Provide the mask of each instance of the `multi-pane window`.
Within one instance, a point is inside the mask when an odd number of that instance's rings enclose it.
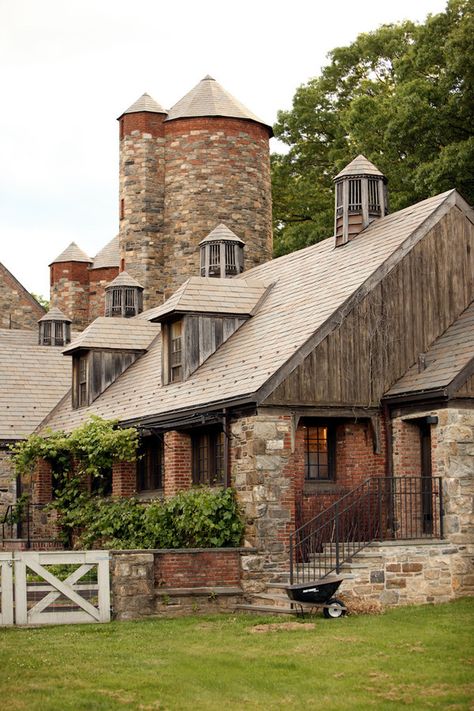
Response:
[[[163,488],[162,473],[162,443],[159,438],[150,436],[143,439],[141,445],[137,461],[137,491],[151,491]]]
[[[170,370],[170,382],[182,381],[182,321],[176,321],[170,325],[170,346],[169,350]]]
[[[333,429],[325,424],[305,427],[305,480],[328,481],[334,479],[334,436]]]
[[[207,485],[223,485],[225,480],[224,471],[224,432],[216,430],[195,432],[192,436],[193,462],[193,483]]]
[[[79,407],[87,405],[87,356],[80,356],[78,363],[78,405]]]

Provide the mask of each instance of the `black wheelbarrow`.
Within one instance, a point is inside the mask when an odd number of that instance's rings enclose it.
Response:
[[[328,577],[302,584],[297,584],[286,586],[285,589],[288,596],[292,601],[300,605],[303,611],[303,603],[305,608],[310,607],[322,607],[324,618],[333,619],[346,615],[347,609],[343,602],[334,596],[337,590],[344,579],[343,577]]]

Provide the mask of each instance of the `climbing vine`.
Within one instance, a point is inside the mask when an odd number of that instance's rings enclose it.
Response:
[[[71,433],[48,431],[41,435],[35,434],[12,446],[13,458],[17,474],[27,479],[40,459],[44,459],[51,463],[53,474],[54,499],[47,507],[57,512],[61,538],[66,546],[86,549],[97,548],[162,548],[238,546],[242,538],[244,526],[235,493],[232,489],[219,490],[197,489],[180,493],[169,499],[152,501],[146,505],[134,498],[113,498],[101,495],[107,474],[111,471],[114,461],[136,461],[139,442],[138,432],[134,428],[121,429],[116,421],[107,421],[93,415],[89,420]]]
[[[138,432],[133,428],[118,428],[118,421],[109,421],[93,415],[82,425],[70,433],[48,430],[41,434],[32,434],[27,439],[12,446],[13,460],[18,475],[29,475],[40,458],[51,462],[55,474],[64,474],[71,471],[73,461],[75,474],[82,478],[88,475],[92,477],[100,477],[111,468],[114,460],[132,461],[136,459],[139,440]]]

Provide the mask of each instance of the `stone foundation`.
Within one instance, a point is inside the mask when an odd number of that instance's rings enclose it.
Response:
[[[474,595],[474,546],[458,545],[445,541],[414,542],[403,543],[374,543],[354,557],[352,566],[348,565],[342,573],[350,572],[354,577],[343,582],[338,593],[349,602],[351,598],[376,601],[387,606],[430,603],[442,603],[465,595]]]

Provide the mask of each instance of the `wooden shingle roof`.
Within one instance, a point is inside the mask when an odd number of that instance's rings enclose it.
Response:
[[[146,350],[159,331],[159,326],[146,321],[128,318],[114,317],[99,317],[94,321],[74,340],[63,350],[63,354],[69,355],[78,350],[85,349],[109,349],[141,351]]]
[[[264,295],[271,283],[249,278],[238,279],[198,277],[191,277],[179,287],[177,291],[162,305],[142,313],[138,318],[144,318],[150,321],[158,321],[173,313],[191,313],[214,314],[251,315],[260,300]]]
[[[51,266],[51,264],[63,262],[84,262],[91,263],[94,261],[84,253],[78,246],[75,242],[71,242],[69,246],[59,255],[51,262],[49,266]]]
[[[461,374],[467,370],[474,361],[474,301],[469,306],[449,328],[436,340],[428,351],[423,355],[424,367],[414,364],[385,395],[388,399],[414,393],[426,393],[447,388]]]
[[[118,267],[120,263],[119,244],[119,236],[117,235],[104,246],[97,254],[94,258],[91,268],[94,269],[109,267]]]
[[[32,433],[50,411],[69,390],[71,375],[71,361],[63,357],[61,347],[39,346],[37,332],[16,330],[0,330],[0,440],[12,440],[25,438]]]
[[[227,91],[212,77],[207,75],[169,110],[167,117],[164,121],[169,121],[184,118],[209,117],[215,116],[248,119],[264,125],[271,131],[271,127],[255,115]]]
[[[128,422],[137,422],[151,416],[163,419],[174,416],[177,412],[222,405],[233,402],[258,402],[268,395],[268,384],[275,388],[284,377],[284,371],[300,360],[306,349],[323,339],[330,330],[335,328],[346,311],[380,282],[439,220],[457,204],[466,212],[470,209],[453,189],[374,222],[344,247],[335,248],[333,238],[258,266],[231,281],[255,279],[274,283],[256,311],[237,331],[184,382],[161,385],[161,343],[158,337],[147,352],[139,359],[89,407],[73,411],[69,402],[62,403],[47,421],[54,428],[73,428],[91,413]]]

